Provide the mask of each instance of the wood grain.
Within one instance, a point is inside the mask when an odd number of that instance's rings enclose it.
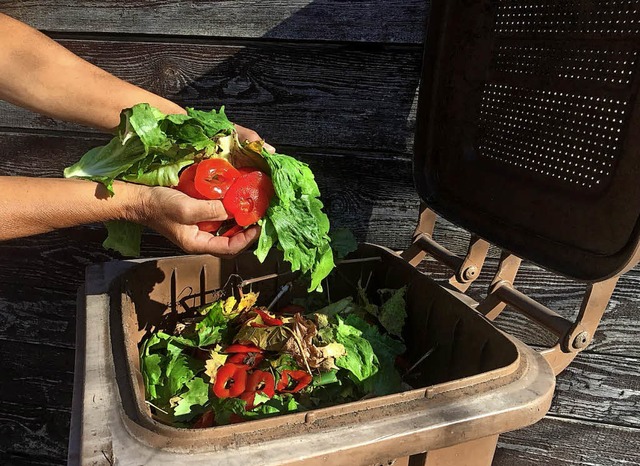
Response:
[[[561,417],[615,424],[621,426],[640,428],[640,359],[617,356],[582,353],[574,361],[558,378],[552,407],[550,413]]]
[[[54,0],[10,0],[2,2],[2,11],[39,29],[61,32],[110,33],[217,37],[282,39],[316,41],[348,41],[422,43],[429,2],[421,0],[369,0],[363,1],[315,0],[278,0],[266,2],[258,0],[236,0],[232,2],[205,0],[187,2],[175,0],[135,1],[114,1],[98,2],[85,0],[73,2]]]
[[[415,122],[415,99],[421,63],[421,47],[415,46],[367,45],[318,45],[267,43],[253,43],[245,45],[213,45],[190,43],[144,43],[140,42],[60,40],[63,45],[87,60],[128,81],[176,101],[182,105],[209,109],[225,105],[229,119],[255,130],[275,146],[296,146],[306,148],[354,148],[376,153],[410,154]],[[7,127],[75,131],[88,129],[46,118],[2,102],[0,110],[3,116],[0,125]]]
[[[542,465],[563,466],[586,466],[635,465],[640,464],[640,450],[636,447],[640,442],[640,429],[621,427],[611,425],[547,417],[538,423],[528,428],[504,434],[500,436],[493,466],[538,466]]]

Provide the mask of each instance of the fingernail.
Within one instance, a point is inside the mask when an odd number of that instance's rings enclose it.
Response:
[[[275,153],[276,149],[272,146],[269,144],[265,142],[264,144],[264,148],[270,153]]]

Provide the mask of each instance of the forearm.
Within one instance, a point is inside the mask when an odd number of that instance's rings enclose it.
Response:
[[[13,177],[0,177],[0,240],[4,240],[43,233],[57,229],[83,224],[121,219],[126,220],[139,221],[142,216],[141,210],[144,206],[143,191],[147,187],[121,182],[114,182],[115,196],[109,196],[103,185],[85,180]]]
[[[148,103],[168,114],[185,112],[181,107],[168,100],[119,79],[82,59],[36,30],[0,13],[0,99],[58,119],[75,122],[104,130],[111,130],[118,125],[120,110],[142,102]]]

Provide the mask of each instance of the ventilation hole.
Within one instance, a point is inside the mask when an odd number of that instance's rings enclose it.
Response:
[[[496,71],[520,75],[524,75],[551,78],[561,78],[579,80],[591,82],[630,85],[634,68],[636,64],[636,55],[633,51],[590,48],[569,46],[565,44],[540,46],[539,45],[500,45],[494,58],[493,66]],[[566,72],[571,69],[571,73]]]
[[[637,1],[631,0],[612,1],[608,0],[587,0],[534,2],[530,1],[498,0],[496,4],[496,28],[498,32],[510,34],[556,33],[611,34],[622,35],[638,33],[640,24],[640,12],[637,6]],[[593,59],[596,64],[598,59]]]
[[[626,103],[618,100],[568,93],[524,88],[501,84],[490,83],[484,87],[481,103],[477,145],[479,155],[539,176],[553,179],[558,183],[575,187],[590,188],[602,184],[611,176],[614,162],[620,150],[620,144],[617,136],[624,124],[624,119],[612,119],[607,116],[613,109],[623,115]]]

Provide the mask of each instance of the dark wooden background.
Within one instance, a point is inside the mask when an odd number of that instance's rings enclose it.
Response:
[[[418,205],[411,178],[411,152],[422,47],[428,4],[423,0],[311,0],[105,1],[3,0],[0,10],[36,27],[81,56],[120,77],[186,105],[208,108],[225,105],[230,119],[254,129],[278,149],[307,161],[317,176],[333,224],[351,228],[361,239],[400,249],[406,246],[415,222]],[[105,231],[97,224],[0,244],[0,464],[65,464],[72,395],[75,323],[75,294],[87,265],[119,258],[101,249]],[[640,464],[640,337],[639,310],[640,268],[622,277],[594,343],[560,377],[551,413],[535,426],[501,436],[495,465]],[[89,129],[55,121],[0,102],[0,175],[61,176],[62,169],[107,137]],[[525,266],[516,284],[523,290],[566,315],[575,313],[583,286],[559,279],[533,266]],[[542,331],[508,313],[499,323],[528,343],[539,346],[548,342]],[[178,250],[162,238],[149,233],[143,240],[144,257],[179,254]],[[443,222],[437,237],[462,253],[466,234]],[[484,292],[498,255],[492,250],[492,259],[472,293],[477,298]],[[440,270],[427,263],[424,267],[443,279]]]

